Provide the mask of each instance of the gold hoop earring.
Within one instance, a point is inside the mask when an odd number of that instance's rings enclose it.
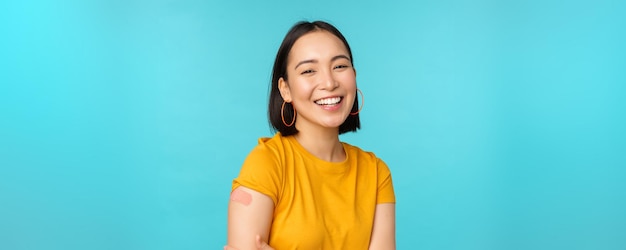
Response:
[[[361,90],[357,88],[358,93],[360,93],[361,97],[361,104],[359,108],[356,112],[351,112],[350,115],[357,115],[362,110],[364,103],[364,96]],[[356,102],[356,97],[355,100]]]
[[[295,107],[294,108],[292,104],[293,110],[294,111],[292,120],[290,124],[287,124],[284,117],[284,109],[286,102],[284,101],[281,107],[281,115],[282,121],[285,126],[290,127],[294,124],[296,119],[296,115],[297,115]]]

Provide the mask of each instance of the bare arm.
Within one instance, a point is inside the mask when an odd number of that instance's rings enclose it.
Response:
[[[381,204],[377,204],[375,213],[372,233],[370,243],[369,250],[381,250],[396,249],[395,234],[395,203],[383,203]]]
[[[241,186],[232,191],[228,211],[228,247],[234,248],[240,250],[257,249],[256,235],[258,235],[263,242],[268,242],[269,233],[273,215],[274,205],[271,198],[261,193],[245,187]]]

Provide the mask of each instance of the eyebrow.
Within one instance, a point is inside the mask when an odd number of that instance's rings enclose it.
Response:
[[[295,69],[297,69],[300,65],[308,63],[316,63],[319,61],[315,59],[310,59],[308,60],[304,60],[299,62],[294,68]],[[335,55],[331,60],[331,62],[340,59],[345,59],[349,61],[350,61],[350,58],[348,56],[344,55]]]

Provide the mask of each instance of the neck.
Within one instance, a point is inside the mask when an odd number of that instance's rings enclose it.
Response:
[[[337,129],[302,130],[298,129],[301,131],[294,136],[299,143],[310,153],[320,159],[330,162],[340,162],[346,159],[346,155],[343,146],[339,140],[339,134]]]

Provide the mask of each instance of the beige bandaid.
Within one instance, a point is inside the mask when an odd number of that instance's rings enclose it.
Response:
[[[246,206],[247,206],[251,203],[252,199],[252,195],[249,193],[243,190],[239,189],[235,189],[231,194],[231,201],[236,202],[238,202]]]

